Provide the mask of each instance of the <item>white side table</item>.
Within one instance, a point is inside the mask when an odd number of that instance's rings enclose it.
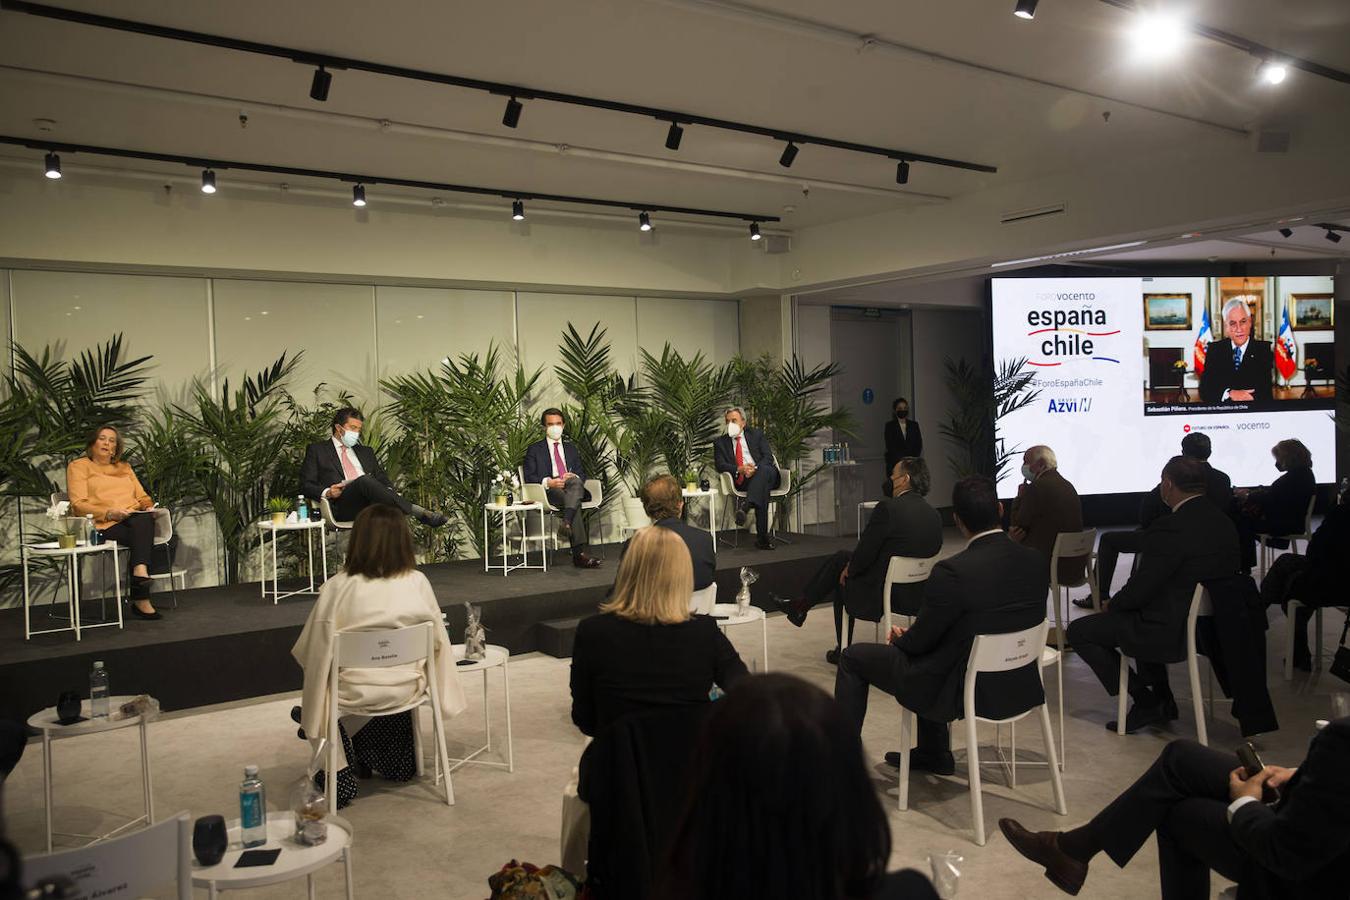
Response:
[[[54,542],[25,545],[21,547],[21,563],[23,571],[23,590],[25,633],[26,640],[36,635],[74,630],[76,641],[81,640],[81,629],[116,625],[119,629],[123,627],[121,600],[120,567],[117,542],[108,542],[91,545],[82,541],[73,548],[61,548]],[[37,631],[31,630],[30,564],[32,560],[46,558],[65,560],[71,625]],[[114,583],[117,611],[117,621],[102,621],[85,625],[80,622],[80,563],[83,558],[104,553],[111,555],[114,569]]]
[[[43,744],[43,771],[46,836],[46,853],[53,851],[53,782],[51,745],[53,740],[93,734],[136,726],[139,730],[144,801],[144,813],[103,835],[93,835],[61,833],[63,837],[87,838],[89,844],[110,838],[130,827],[144,823],[148,825],[153,822],[153,806],[151,772],[148,751],[147,723],[158,715],[160,705],[152,697],[150,710],[144,715],[117,719],[109,717],[87,718],[83,721],[67,725],[60,725],[55,707],[50,707],[30,716],[26,725],[41,732]],[[110,713],[115,714],[121,705],[134,699],[134,696],[114,696],[109,698]],[[90,707],[87,700],[82,703],[80,715],[89,716]]]
[[[328,575],[326,553],[326,522],[321,518],[316,520],[301,520],[276,524],[269,519],[257,522],[259,535],[258,556],[261,573],[260,592],[264,600],[271,594],[274,605],[284,598],[301,594],[317,594],[318,590],[316,586],[313,553],[313,533],[317,530],[321,557],[323,578],[319,585],[326,582]],[[309,580],[308,587],[281,593],[279,586],[277,543],[281,535],[287,532],[303,532],[305,537]],[[270,559],[272,588],[268,589],[268,555],[264,552],[266,535],[270,532],[272,536]]]
[[[693,498],[706,498],[709,507],[708,526],[709,533],[712,538],[715,551],[717,544],[716,520],[718,492],[711,489],[690,491],[686,488],[681,491],[682,498],[687,500]]]
[[[344,867],[347,899],[354,898],[351,855],[352,827],[342,816],[330,815],[325,818],[328,828],[326,842],[309,847],[294,840],[295,821],[293,812],[269,812],[267,818],[267,842],[255,848],[244,848],[241,843],[239,819],[232,819],[227,822],[229,843],[226,853],[219,863],[208,868],[193,860],[192,886],[207,888],[212,899],[224,891],[261,887],[305,877],[310,900],[316,897],[313,876],[314,872],[341,859]],[[270,850],[280,847],[281,852],[271,866],[236,868],[235,864],[246,849]]]
[[[753,623],[757,621],[761,624],[763,653],[763,671],[767,672],[769,668],[769,662],[767,636],[767,618],[765,612],[761,609],[752,605],[747,610],[745,614],[739,614],[736,603],[716,603],[713,607],[712,616],[725,633],[728,627]]]
[[[510,705],[509,670],[509,651],[504,647],[497,645],[487,645],[484,659],[460,663],[464,659],[465,645],[453,644],[452,649],[457,671],[462,674],[472,672],[482,672],[483,702],[483,719],[485,735],[485,744],[469,753],[462,759],[449,759],[451,772],[469,763],[506,769],[510,772],[514,772],[512,728]],[[497,667],[501,668],[505,709],[507,742],[505,763],[477,759],[478,756],[491,751],[491,738],[487,670]]]
[[[491,502],[484,504],[483,524],[484,550],[483,559],[485,572],[500,569],[504,577],[519,569],[539,569],[546,572],[548,555],[545,541],[540,541],[541,565],[530,565],[528,561],[528,541],[523,535],[520,550],[521,562],[514,565],[509,564],[507,529],[508,515],[512,514],[519,517],[524,535],[528,530],[528,516],[530,512],[538,512],[540,521],[540,535],[547,535],[546,512],[543,504],[535,502],[517,503],[502,505]],[[489,516],[494,511],[499,513],[502,537],[501,544],[501,564],[490,562],[491,554],[487,547]]]

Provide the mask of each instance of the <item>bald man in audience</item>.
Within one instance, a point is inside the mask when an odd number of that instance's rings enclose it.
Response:
[[[1025,450],[1021,471],[1025,479],[1012,506],[1009,538],[1040,551],[1049,564],[1058,534],[1067,532],[1076,533],[1083,529],[1082,505],[1076,488],[1058,472],[1056,455],[1049,446],[1037,445]],[[1063,585],[1082,581],[1086,559],[1080,558],[1061,559],[1057,581]]]

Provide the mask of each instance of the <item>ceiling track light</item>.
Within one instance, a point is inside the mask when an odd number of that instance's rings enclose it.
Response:
[[[750,235],[750,239],[753,241],[761,241],[762,236],[758,222],[752,222],[749,229]]]
[[[1266,85],[1275,86],[1284,82],[1288,76],[1288,66],[1283,61],[1268,57],[1263,59],[1257,64],[1257,79]]]
[[[311,83],[310,96],[314,101],[324,102],[328,100],[332,77],[331,73],[326,70],[321,64],[315,71]]]
[[[525,218],[524,206],[523,201],[518,199],[513,201],[512,206],[512,219],[515,221],[523,221]]]
[[[1287,227],[1283,227],[1278,229],[1278,233],[1282,235],[1285,239],[1292,237],[1293,233],[1293,230]]]
[[[364,184],[358,184],[353,187],[353,198],[352,203],[354,207],[364,208],[367,204]]]
[[[907,185],[910,175],[910,164],[907,160],[902,160],[897,163],[896,178],[896,183],[900,185]]]
[[[213,194],[217,192],[216,179],[214,171],[208,168],[203,170],[201,176],[201,191],[206,194]]]
[[[44,169],[45,175],[48,179],[59,180],[62,176],[59,156],[54,152],[49,152],[45,154]]]
[[[798,148],[793,141],[789,141],[781,154],[779,162],[780,166],[787,168],[791,167],[798,153]]]
[[[1328,228],[1326,231],[1325,236],[1326,240],[1334,243],[1338,243],[1342,240],[1341,235],[1332,229]]]
[[[505,107],[502,119],[502,125],[508,128],[516,128],[518,124],[523,108],[523,106],[514,95],[509,98]]]
[[[1038,3],[1038,0],[1017,0],[1013,15],[1017,17],[1028,20],[1034,19]]]
[[[683,134],[683,129],[676,121],[672,121],[668,130],[665,142],[665,147],[672,151],[677,151],[680,146]]]
[[[652,226],[649,213],[645,211],[641,211],[639,215],[639,230],[645,232],[649,232],[652,230]]]

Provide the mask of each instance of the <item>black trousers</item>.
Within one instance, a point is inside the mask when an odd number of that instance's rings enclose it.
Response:
[[[866,715],[870,687],[874,686],[895,697],[898,688],[896,659],[900,651],[887,644],[863,643],[850,646],[842,651],[836,675],[835,698],[847,722],[860,732]],[[921,751],[938,752],[950,751],[950,737],[947,723],[934,721],[919,717],[917,721],[917,747]]]
[[[584,516],[579,515],[581,505],[584,499],[586,491],[584,482],[578,477],[571,477],[566,480],[562,489],[547,488],[546,495],[551,505],[562,510],[564,519],[572,525],[571,551],[574,558],[584,552],[588,543],[588,535],[586,529]]]
[[[330,501],[334,517],[342,521],[351,521],[366,507],[373,504],[385,504],[395,506],[405,515],[412,515],[412,504],[400,496],[397,492],[383,484],[370,475],[362,475],[344,487],[340,496]]]
[[[1237,761],[1233,754],[1210,749],[1189,740],[1177,740],[1167,745],[1149,769],[1087,824],[1093,839],[1120,868],[1125,866],[1153,833],[1157,835],[1162,899],[1169,900],[1203,900],[1210,896],[1209,870],[1237,882],[1243,870],[1243,853],[1231,837],[1226,815],[1229,798],[1228,778]]]
[[[768,530],[768,509],[771,491],[779,486],[780,474],[777,468],[770,463],[757,467],[753,475],[747,480],[736,485],[737,489],[746,493],[746,504],[756,510],[755,520],[757,536],[762,540],[767,540]]]
[[[808,609],[824,601],[827,597],[831,598],[833,605],[837,647],[843,647],[843,624],[846,588],[839,584],[839,577],[848,566],[852,555],[851,551],[839,550],[826,560],[808,582],[803,591],[802,604]],[[848,638],[851,645],[855,621],[850,619],[848,625]]]
[[[130,516],[103,529],[101,533],[105,540],[112,541],[129,548],[130,554],[130,564],[133,569],[139,565],[150,565],[155,529],[153,514],[139,513]]]
[[[1098,546],[1098,581],[1101,598],[1105,600],[1109,598],[1118,557],[1122,552],[1137,553],[1142,549],[1142,529],[1127,531],[1114,531],[1101,533]]]
[[[1075,619],[1067,628],[1066,636],[1069,643],[1096,675],[1111,696],[1118,695],[1120,656],[1120,636],[1126,628],[1125,614],[1108,611]],[[1135,660],[1136,669],[1130,672],[1128,680],[1128,692],[1135,701],[1148,705],[1172,697],[1165,664]]]

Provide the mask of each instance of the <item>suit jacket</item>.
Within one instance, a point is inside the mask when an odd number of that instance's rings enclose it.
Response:
[[[552,477],[553,465],[548,441],[544,439],[533,443],[527,448],[523,462],[524,483],[540,484],[545,477]],[[562,445],[563,459],[569,473],[575,473],[584,483],[586,476],[579,451],[573,443],[563,440]],[[588,491],[586,499],[590,499]]]
[[[963,691],[966,666],[975,635],[1014,632],[1035,626],[1046,618],[1046,598],[1049,582],[1046,561],[1030,548],[1012,542],[1003,532],[976,539],[962,552],[936,564],[925,586],[923,603],[913,626],[893,644],[896,652],[895,674],[896,698],[903,706],[931,720],[950,721],[965,715]],[[980,676],[975,699],[980,713],[988,717],[1005,717],[1044,701],[1038,661],[1020,669]]]
[[[772,448],[762,429],[746,427],[743,432],[748,448],[758,468],[773,468],[775,464]],[[737,472],[734,446],[731,438],[724,434],[714,440],[714,466],[717,472],[728,472],[735,476]]]
[[[1311,468],[1302,467],[1287,471],[1268,488],[1252,492],[1247,499],[1260,510],[1254,525],[1257,531],[1274,535],[1303,533],[1309,501],[1316,492],[1316,480]]]
[[[1235,502],[1231,480],[1227,474],[1211,466],[1206,461],[1206,497],[1228,515],[1234,510]],[[1170,513],[1170,509],[1162,502],[1159,487],[1155,486],[1145,497],[1141,505],[1140,520],[1140,527],[1146,527],[1159,517]]]
[[[695,591],[701,590],[712,584],[715,580],[716,556],[712,538],[708,531],[690,525],[680,518],[668,518],[654,522],[656,526],[669,529],[679,535],[689,550],[693,565]],[[629,546],[630,540],[623,543],[619,557],[620,563]]]
[[[1232,521],[1204,495],[1187,500],[1175,511],[1154,521],[1142,534],[1138,568],[1110,602],[1108,614],[1123,617],[1120,646],[1125,655],[1149,662],[1179,662],[1186,657],[1185,639],[1186,623],[1194,588],[1198,582],[1235,575],[1240,565],[1238,533]]]
[[[885,425],[884,432],[886,472],[888,476],[892,473],[895,464],[901,457],[918,457],[922,456],[923,442],[922,433],[918,422],[912,418],[907,420],[906,430],[908,434],[902,435],[897,419],[893,416]]]
[[[331,438],[308,444],[300,472],[301,490],[306,496],[317,500],[323,492],[334,484],[344,482],[346,478],[337,449]],[[359,443],[348,451],[355,455],[365,473],[387,487],[393,488],[387,474],[377,459],[373,449],[365,444]]]
[[[1058,534],[1064,532],[1080,532],[1083,528],[1082,505],[1075,488],[1055,469],[1046,469],[1031,483],[1025,487],[1014,501],[1011,514],[1011,524],[1027,531],[1023,543],[1041,552],[1047,562],[1050,560]],[[1064,559],[1060,561],[1059,583],[1073,583],[1082,580],[1086,559]]]
[[[853,618],[879,622],[882,612],[882,593],[891,556],[928,558],[941,551],[943,539],[941,517],[917,491],[911,490],[895,498],[880,501],[870,516],[849,563],[845,594],[845,607]],[[916,583],[893,586],[891,598],[892,609],[906,615],[916,615],[922,602],[924,584]]]
[[[1271,342],[1250,339],[1240,365],[1235,369],[1232,363],[1233,347],[1230,338],[1208,343],[1206,354],[1206,364],[1200,380],[1199,392],[1202,400],[1207,403],[1221,403],[1225,390],[1254,390],[1254,402],[1267,403],[1272,401],[1272,376],[1274,360]]]
[[[1239,721],[1243,735],[1248,736],[1276,731],[1280,726],[1269,694],[1266,677],[1266,633],[1268,628],[1266,605],[1250,575],[1235,575],[1203,582],[1210,593],[1214,615],[1197,620],[1197,650],[1209,658],[1215,675],[1225,695],[1232,698],[1232,714]]]
[[[1228,830],[1244,856],[1244,870],[1238,886],[1238,900],[1265,898],[1285,900],[1343,897],[1350,882],[1350,768],[1345,764],[1350,757],[1350,717],[1331,721],[1312,740],[1306,758],[1282,790],[1280,801],[1273,808],[1259,802],[1243,804],[1234,814]]]

